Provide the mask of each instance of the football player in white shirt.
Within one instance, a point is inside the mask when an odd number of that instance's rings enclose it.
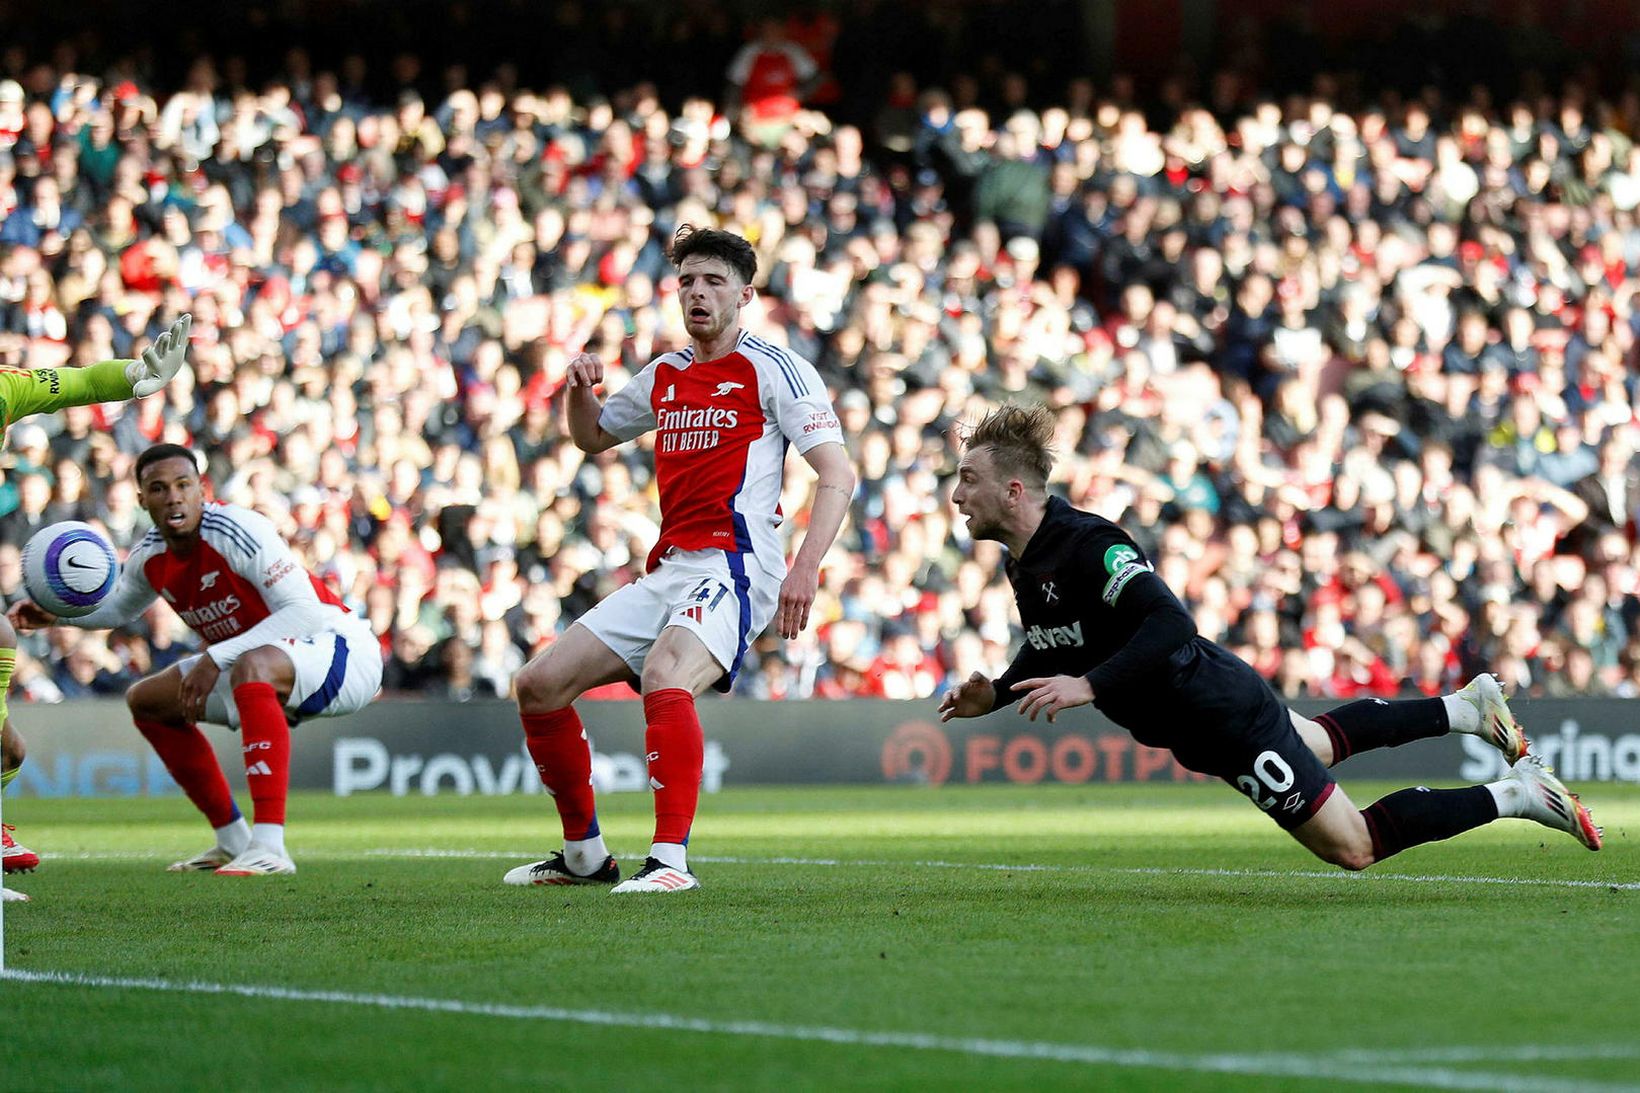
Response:
[[[563,823],[564,850],[506,874],[510,884],[614,884],[614,892],[677,892],[699,887],[685,856],[703,768],[703,735],[694,700],[710,686],[727,691],[749,644],[775,617],[782,637],[795,638],[806,625],[818,584],[819,567],[847,512],[856,479],[828,396],[812,364],[746,332],[740,312],[752,299],[757,256],[745,239],[727,232],[683,226],[671,251],[691,346],[653,361],[604,403],[595,391],[605,374],[597,356],[581,353],[568,366],[565,394],[571,437],[586,453],[597,453],[653,430],[662,527],[643,578],[610,594],[518,673],[516,689],[527,746]],[[644,699],[648,767],[657,821],[649,854],[639,871],[623,882],[598,828],[591,782],[591,750],[573,701],[591,687],[636,680]],[[788,571],[780,534],[779,502],[787,446],[794,446],[819,475],[806,533]]]
[[[185,447],[162,443],[140,454],[135,470],[142,501],[155,526],[132,550],[109,597],[87,616],[61,620],[30,600],[15,604],[7,615],[19,631],[63,623],[87,629],[114,628],[135,619],[158,597],[164,598],[207,645],[205,651],[135,683],[126,695],[137,729],[151,742],[172,776],[216,830],[217,844],[197,856],[172,864],[171,871],[213,871],[222,876],[280,875],[296,872],[284,843],[291,723],[305,717],[342,715],[364,707],[379,693],[382,671],[380,645],[369,626],[303,566],[266,516],[239,506],[206,502],[195,454]],[[243,820],[214,752],[196,725],[200,720],[239,728],[255,827]]]

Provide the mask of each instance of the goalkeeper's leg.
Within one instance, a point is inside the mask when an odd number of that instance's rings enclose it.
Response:
[[[6,700],[16,661],[16,633],[8,621],[0,615],[0,793],[8,786],[19,772],[26,755],[26,745],[21,735],[10,722]],[[0,824],[0,859],[5,873],[31,871],[41,862],[37,853],[15,842],[10,824]]]
[[[8,786],[19,772],[27,751],[23,739],[7,718],[0,732],[0,793]],[[13,825],[0,822],[0,859],[5,873],[33,871],[40,863],[39,855],[27,847],[17,843],[13,835]],[[10,677],[9,661],[6,667],[0,667],[0,674]],[[3,703],[0,703],[0,716],[3,716]]]

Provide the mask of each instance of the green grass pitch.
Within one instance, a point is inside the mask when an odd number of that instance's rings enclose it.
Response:
[[[1602,854],[1525,821],[1506,821],[1349,876],[1319,865],[1235,793],[1217,785],[1154,786],[734,789],[705,798],[691,848],[703,889],[678,896],[611,897],[605,889],[518,889],[499,884],[504,869],[558,847],[556,819],[546,798],[295,797],[289,843],[301,872],[296,878],[236,879],[164,873],[167,862],[202,849],[209,835],[184,800],[8,801],[5,816],[47,858],[39,873],[10,879],[34,901],[6,906],[2,1089],[65,1090],[1077,1088],[1244,1090],[1387,1087],[1546,1091],[1640,1086],[1640,786],[1583,786],[1608,839]],[[604,833],[630,870],[648,844],[648,797],[616,794],[602,801]],[[1348,785],[1359,805],[1394,786]]]

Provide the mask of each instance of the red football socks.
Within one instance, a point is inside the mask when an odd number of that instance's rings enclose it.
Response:
[[[592,763],[591,749],[580,718],[573,708],[566,707],[538,714],[521,713],[527,748],[536,766],[543,785],[552,796],[562,822],[565,838],[568,842],[580,842],[599,836],[593,787],[591,783]]]
[[[136,718],[135,726],[154,748],[172,777],[213,827],[222,827],[234,821],[240,815],[225,777],[210,745],[196,725],[175,726]]]
[[[651,786],[655,795],[656,824],[654,839],[656,843],[686,844],[696,811],[703,767],[704,741],[693,694],[686,689],[670,688],[645,694],[643,700],[647,725],[645,737]]]
[[[242,683],[232,690],[239,717],[246,774],[253,803],[253,823],[284,825],[289,776],[290,732],[282,704],[273,686],[264,682]]]

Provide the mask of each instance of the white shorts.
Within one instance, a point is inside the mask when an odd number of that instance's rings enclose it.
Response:
[[[725,673],[714,685],[719,691],[729,691],[749,643],[770,623],[778,603],[780,581],[769,576],[752,555],[706,549],[666,554],[655,570],[633,583],[618,589],[576,620],[625,661],[635,676],[641,678],[643,665],[651,648],[665,626],[682,626],[697,634]]]
[[[294,668],[294,683],[285,708],[294,721],[309,717],[328,717],[352,713],[368,705],[380,691],[383,667],[379,639],[363,624],[333,631],[323,631],[307,637],[279,639],[270,644],[287,654]],[[229,672],[223,670],[206,702],[206,721],[239,729],[240,722]],[[198,655],[177,662],[184,676],[198,661]]]

